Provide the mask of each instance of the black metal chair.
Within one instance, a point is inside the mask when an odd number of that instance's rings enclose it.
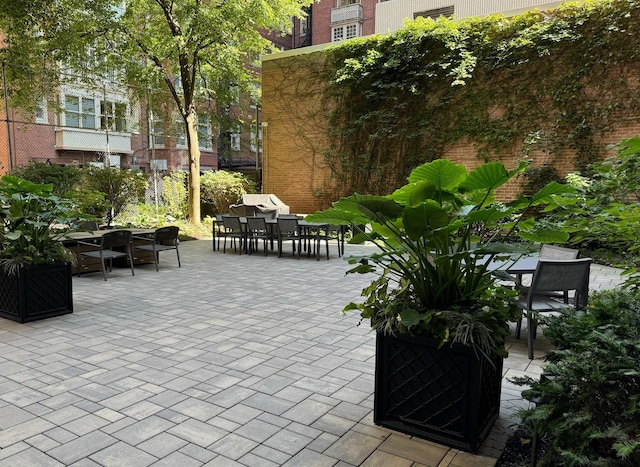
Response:
[[[278,258],[282,256],[283,244],[284,241],[292,241],[292,254],[295,254],[296,250],[296,244],[299,240],[299,230],[297,218],[289,217],[279,216],[276,218],[278,231],[277,232]],[[298,259],[299,257],[299,250],[298,252]]]
[[[536,333],[536,323],[535,316],[540,313],[558,311],[563,308],[570,307],[582,308],[587,305],[591,258],[569,260],[540,260],[534,273],[531,286],[517,299],[516,304],[525,312],[528,325],[528,357],[533,360],[533,343]],[[516,338],[520,337],[522,319],[518,319],[516,330]],[[573,292],[573,304],[569,301],[569,292]]]
[[[147,242],[143,244],[133,244],[133,248],[136,249],[153,252],[156,271],[159,270],[159,251],[175,250],[177,255],[178,265],[181,267],[179,252],[178,247],[179,241],[178,237],[179,233],[179,227],[175,226],[168,226],[156,229],[152,237],[148,236],[132,236],[132,239],[136,240],[139,242]]]
[[[254,248],[257,252],[258,241],[262,239],[263,243],[264,255],[267,256],[268,252],[268,242],[273,240],[274,236],[267,225],[265,217],[261,216],[257,216],[255,217],[247,217],[246,241],[248,242],[248,250],[249,254],[253,254]]]
[[[246,232],[238,216],[222,216],[223,228],[220,232],[220,234],[223,238],[223,253],[226,253],[226,243],[227,238],[231,238],[234,251],[237,251],[237,247],[236,240],[238,240],[240,247],[240,254],[242,254],[242,249],[246,247]]]
[[[88,257],[100,259],[104,280],[107,280],[105,261],[109,261],[109,271],[112,272],[112,261],[116,258],[128,258],[132,276],[135,276],[134,269],[131,242],[132,231],[126,230],[114,230],[104,233],[101,237],[99,243],[94,243],[82,241],[77,241],[78,249],[78,275],[81,275],[81,261],[82,257]],[[80,251],[80,245],[90,249],[87,251]]]

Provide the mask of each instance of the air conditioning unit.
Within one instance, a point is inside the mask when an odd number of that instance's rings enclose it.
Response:
[[[150,165],[151,169],[154,170],[167,170],[168,165],[167,164],[167,160],[163,159],[153,159],[155,160],[151,160]]]

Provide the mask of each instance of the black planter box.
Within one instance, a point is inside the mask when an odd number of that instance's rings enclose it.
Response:
[[[374,407],[374,423],[389,428],[456,448],[475,452],[484,440],[499,414],[503,359],[497,356],[492,364],[484,358],[478,358],[470,347],[459,345],[446,345],[438,349],[436,340],[428,337],[401,335],[394,336],[377,333]]]
[[[39,265],[22,268],[17,275],[10,275],[0,269],[0,316],[9,319],[22,323],[67,314],[73,311],[71,263],[59,263],[50,265]]]

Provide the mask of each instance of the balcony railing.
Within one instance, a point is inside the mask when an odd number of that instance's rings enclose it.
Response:
[[[349,22],[353,22],[357,21],[362,22],[364,17],[363,12],[363,8],[361,4],[353,4],[342,7],[333,8],[331,12],[331,24],[333,25],[338,23]]]
[[[101,152],[106,151],[107,145],[107,136],[105,131],[97,130],[91,130],[68,127],[58,127],[55,131],[56,138],[55,149],[62,150],[77,150]],[[131,135],[127,133],[109,133],[109,152],[131,154]]]

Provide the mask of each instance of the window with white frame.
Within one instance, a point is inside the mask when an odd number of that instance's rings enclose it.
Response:
[[[435,9],[419,12],[414,12],[414,19],[419,17],[430,18],[435,20],[442,16],[447,17],[451,17],[454,13],[454,7],[453,5],[447,6]]]
[[[361,2],[361,0],[337,0],[337,7],[342,7],[347,6],[353,4],[360,4]]]
[[[361,28],[359,23],[352,23],[350,24],[336,26],[332,27],[332,41],[336,42],[353,38],[361,36]]]
[[[36,123],[48,123],[48,114],[47,103],[45,98],[39,98],[37,102],[36,112],[35,119]]]
[[[96,129],[95,100],[92,98],[70,95],[65,95],[65,125],[69,127]]]
[[[241,147],[241,140],[240,133],[236,127],[234,131],[229,133],[229,141],[230,149],[234,151],[240,151]]]
[[[109,129],[110,131],[125,132],[127,131],[126,116],[126,104],[121,102],[117,102],[106,100],[100,100],[100,129]]]
[[[204,149],[212,149],[213,144],[212,141],[212,135],[210,119],[208,116],[198,116],[198,128],[197,126],[199,148]]]

